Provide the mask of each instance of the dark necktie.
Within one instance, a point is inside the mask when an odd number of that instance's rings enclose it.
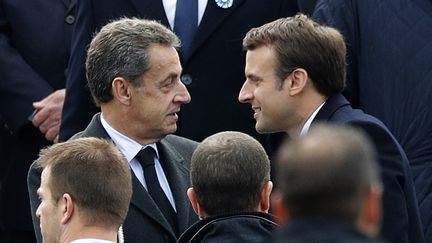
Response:
[[[177,236],[177,226],[176,214],[166,195],[162,189],[159,183],[156,172],[154,160],[154,151],[151,147],[147,147],[139,152],[136,157],[143,169],[148,192],[159,208],[165,217],[172,227]]]
[[[186,60],[189,56],[190,47],[195,33],[198,25],[198,0],[177,0],[175,17],[174,22],[174,31],[180,38],[182,42],[181,51]]]

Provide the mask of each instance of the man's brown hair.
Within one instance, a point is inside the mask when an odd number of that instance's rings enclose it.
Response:
[[[90,225],[112,225],[117,227],[123,222],[126,217],[132,193],[131,174],[128,163],[112,142],[97,138],[89,138],[91,137],[72,140],[62,143],[55,144],[41,151],[40,156],[36,162],[38,166],[50,171],[50,175],[47,184],[55,204],[56,204],[63,194],[68,193],[76,203],[82,212],[85,222]]]
[[[272,48],[275,53],[276,57],[277,66],[275,71],[279,81],[278,88],[282,88],[283,80],[297,68],[302,68],[307,72],[314,86],[318,92],[328,97],[334,94],[341,92],[345,86],[346,62],[346,47],[343,37],[336,29],[329,27],[320,25],[303,14],[298,14],[292,17],[282,18],[250,30],[246,35],[243,41],[243,46],[245,50],[251,50],[264,45]]]

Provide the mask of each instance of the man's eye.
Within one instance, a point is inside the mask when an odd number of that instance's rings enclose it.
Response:
[[[250,80],[253,85],[257,86],[260,82],[261,80],[257,78],[251,78]]]
[[[175,83],[175,79],[173,78],[167,80],[163,83],[162,87],[170,87]]]
[[[167,86],[174,84],[174,79],[170,79],[167,83]]]

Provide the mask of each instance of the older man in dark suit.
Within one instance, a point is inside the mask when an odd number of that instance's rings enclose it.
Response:
[[[35,241],[31,219],[26,182],[27,172],[32,161],[37,158],[40,149],[49,144],[55,139],[59,131],[61,111],[63,105],[66,69],[69,57],[70,42],[74,20],[75,0],[53,0],[39,1],[11,0],[0,0],[0,73],[2,79],[0,83],[0,155],[1,159],[0,168],[0,242],[14,242],[27,243]],[[36,116],[30,116],[37,111]]]
[[[112,139],[129,163],[133,172],[133,193],[128,215],[123,226],[124,240],[129,243],[140,242],[175,242],[179,234],[198,219],[188,202],[186,191],[189,185],[189,166],[191,154],[197,146],[196,142],[170,134],[176,132],[178,115],[181,105],[189,103],[191,98],[186,88],[180,80],[182,67],[176,50],[180,43],[178,37],[164,26],[154,21],[124,18],[104,26],[91,42],[87,56],[86,67],[89,86],[95,100],[101,106],[101,113],[96,115],[84,131],[76,135],[76,137],[92,136]],[[33,167],[29,174],[30,195],[33,209],[37,207],[38,201],[35,192],[40,182],[40,172]]]
[[[335,29],[319,25],[304,15],[297,15],[292,18],[281,19],[251,30],[245,37],[243,44],[247,50],[245,74],[247,78],[239,94],[239,101],[252,104],[256,121],[255,129],[261,133],[286,132],[291,137],[301,136],[306,133],[311,125],[318,121],[351,125],[359,128],[369,135],[377,150],[384,185],[383,204],[383,226],[381,232],[383,236],[391,242],[424,242],[419,213],[408,161],[404,152],[396,140],[383,123],[359,110],[354,110],[341,94],[345,84],[346,47],[342,35]]]
[[[180,56],[183,68],[182,81],[188,88],[193,98],[192,102],[181,111],[182,115],[178,122],[177,134],[194,140],[199,141],[217,132],[228,130],[245,132],[263,141],[262,136],[258,135],[253,128],[253,120],[248,115],[247,108],[238,103],[235,98],[244,78],[244,53],[241,45],[241,41],[245,33],[251,28],[284,16],[291,16],[298,11],[297,0],[274,0],[270,1],[256,0],[196,0],[191,2],[197,4],[187,19],[196,17],[196,21],[187,27],[191,29],[192,37],[180,36],[182,43],[189,43],[189,50],[180,49]],[[163,24],[180,33],[178,26],[183,20],[177,11],[185,1],[181,0],[107,0],[102,2],[93,0],[78,1],[77,22],[73,39],[74,43],[70,62],[65,104],[60,134],[62,140],[67,139],[75,133],[82,130],[97,110],[92,101],[86,85],[83,64],[85,57],[85,51],[95,30],[106,24],[108,20],[122,16],[132,16],[158,20]]]

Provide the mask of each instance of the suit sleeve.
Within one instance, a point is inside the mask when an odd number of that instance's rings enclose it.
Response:
[[[78,132],[83,130],[91,120],[91,118],[98,110],[93,102],[89,89],[87,87],[87,82],[85,74],[85,62],[87,49],[95,29],[95,25],[92,16],[92,4],[90,0],[77,0],[77,11],[76,22],[73,33],[71,54],[68,67],[68,72],[66,84],[66,95],[63,109],[60,136],[60,141],[66,141],[73,135]]]
[[[350,123],[354,126],[358,127],[364,131],[372,141],[376,150],[382,179],[384,186],[384,191],[382,204],[383,212],[383,216],[381,232],[384,237],[391,242],[407,243],[410,242],[424,242],[422,230],[417,203],[413,182],[410,172],[408,160],[404,152],[398,143],[388,130],[381,126],[373,122],[366,122],[362,121]]]
[[[279,16],[283,17],[287,17],[292,16],[299,12],[299,6],[298,2],[301,0],[284,0],[282,3],[282,7],[281,5]]]
[[[315,0],[297,0],[298,5],[300,12],[301,12],[309,16],[311,16],[312,15],[317,1]]]
[[[318,22],[322,24],[336,28],[343,34],[347,47],[347,85],[345,89],[344,94],[353,106],[354,107],[358,107],[359,103],[358,86],[358,63],[357,58],[359,50],[359,45],[358,40],[360,40],[359,19],[358,17],[357,4],[355,0],[318,0],[312,17]]]
[[[33,110],[32,103],[42,99],[54,91],[47,81],[38,75],[20,54],[14,46],[12,36],[14,31],[11,27],[2,1],[0,1],[0,72],[1,76],[0,85],[0,113],[7,125],[13,132],[17,132],[25,125],[29,123],[27,119]]]

